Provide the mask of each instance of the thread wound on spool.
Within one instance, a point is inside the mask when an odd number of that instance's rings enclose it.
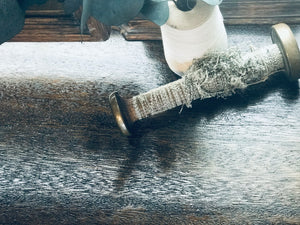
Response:
[[[239,89],[243,89],[250,85],[265,81],[271,75],[284,69],[284,65],[280,51],[276,45],[271,45],[260,50],[244,55],[238,49],[234,48],[224,52],[212,52],[199,59],[195,59],[183,78],[174,82],[150,91],[132,98],[131,102],[138,118],[141,119],[152,116],[181,105],[192,107],[192,101],[198,99],[202,99],[214,97],[220,97],[224,98],[233,94]]]
[[[185,83],[188,94],[189,101],[184,104],[188,107],[191,107],[191,102],[196,99],[201,99],[215,97],[227,97],[235,93],[236,89],[243,89],[252,84],[265,81],[268,77],[270,75],[278,71],[283,69],[283,63],[281,53],[276,45],[271,46],[263,49],[243,56],[241,51],[235,48],[230,49],[225,52],[208,53],[204,58],[194,60],[192,65],[185,75]]]

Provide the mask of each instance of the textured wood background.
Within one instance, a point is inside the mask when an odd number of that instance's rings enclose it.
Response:
[[[220,8],[224,16],[225,23],[228,24],[273,24],[281,22],[285,22],[291,24],[296,24],[300,22],[300,0],[237,0],[224,0],[220,6]]]
[[[194,103],[192,109],[184,109],[180,115],[176,109],[161,117],[144,124],[140,124],[139,135],[131,138],[122,137],[111,113],[107,96],[116,89],[124,97],[129,97],[177,79],[167,66],[164,58],[160,41],[137,42],[127,42],[116,32],[107,42],[93,43],[5,43],[0,46],[1,57],[0,66],[0,224],[234,224],[300,224],[300,119],[300,105],[299,84],[289,84],[280,73],[264,84],[255,86],[227,99],[212,99]],[[251,44],[257,47],[270,44],[269,26],[227,26],[230,45],[238,45],[247,52]],[[291,26],[300,41],[300,26]]]
[[[47,42],[52,41],[56,42],[71,41],[104,41],[108,39],[110,34],[111,28],[101,23],[93,18],[90,18],[87,23],[87,28],[81,33],[80,25],[81,11],[80,9],[73,14],[67,14],[64,10],[63,3],[59,2],[56,0],[48,0],[45,4],[41,5],[34,5],[29,8],[26,12],[25,22],[23,30],[17,35],[9,41],[18,42],[22,42],[26,41],[35,42]]]
[[[27,11],[24,29],[10,41],[99,41],[108,40],[110,33],[110,28],[91,18],[88,23],[89,28],[82,35],[80,31],[80,11],[75,13],[75,15],[68,15],[64,12],[62,3],[57,2],[57,0],[49,0],[46,4],[39,6],[33,6]],[[284,22],[290,24],[300,24],[300,0],[266,0],[262,1],[256,0],[224,0],[220,6],[224,19],[225,24],[229,25],[238,24],[275,24],[280,22]],[[112,28],[119,30],[127,40],[161,40],[160,27],[151,22],[137,17],[128,23],[118,27]]]

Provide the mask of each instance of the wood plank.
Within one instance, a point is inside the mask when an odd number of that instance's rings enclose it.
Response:
[[[78,34],[74,34],[54,33],[50,33],[46,34],[42,33],[36,33],[38,36],[38,40],[33,38],[33,33],[29,34],[20,34],[20,36],[16,39],[11,40],[14,42],[80,42],[99,41],[91,39],[90,35],[86,35],[84,34],[79,36]]]
[[[290,23],[298,23],[300,16],[300,11],[298,10],[300,7],[300,1],[298,0],[296,1],[238,1],[232,2],[224,1],[220,7],[225,19],[230,18],[231,20],[235,18],[238,20],[242,18],[244,20],[248,19],[247,23],[254,24],[258,23],[260,21],[264,24],[266,19],[272,23],[276,23],[283,18],[287,20],[282,22]]]
[[[73,19],[63,16],[65,17],[47,18],[40,17],[26,18],[24,28],[20,33],[9,41],[15,42],[32,41],[34,42],[39,41],[88,41],[100,41],[105,40],[109,37],[110,31],[109,27],[105,26],[91,18],[88,23],[88,28],[82,35],[80,28],[80,23]]]
[[[80,24],[81,10],[79,10],[72,15],[67,15],[64,11],[63,4],[56,1],[57,0],[53,0],[41,5],[33,5],[30,9],[26,11],[26,15],[24,27],[22,31],[17,35],[9,41],[16,42],[28,42],[26,41],[35,42],[51,42],[60,41],[58,42],[67,41],[103,41],[108,39],[111,31],[110,27],[104,25],[92,18],[89,19],[87,25],[87,29],[81,34]]]
[[[224,17],[224,21],[226,25],[253,24],[275,24],[280,22],[284,22],[290,24],[295,24],[300,23],[300,0],[286,0],[266,1],[248,0],[244,1],[240,0],[229,1],[231,0],[222,2],[220,7]],[[29,34],[33,31],[32,27],[28,26],[30,24],[35,25],[37,30],[41,29],[46,30],[51,30],[54,28],[48,25],[56,24],[57,26],[56,30],[61,30],[61,32],[47,32],[50,33],[49,38],[41,37],[40,40],[55,41],[68,41],[68,35],[63,35],[59,38],[58,35],[69,33],[68,29],[64,25],[68,24],[73,27],[76,27],[77,39],[73,36],[69,41],[82,41],[79,26],[80,28],[80,23],[79,19],[82,12],[75,13],[75,18],[71,15],[65,15],[63,8],[63,4],[55,1],[48,1],[47,4],[39,6],[34,6],[26,12],[27,16],[24,29],[19,35],[12,39],[12,41],[39,41],[39,36],[36,36],[29,38]],[[140,18],[136,18],[127,24],[122,25],[118,28],[126,40],[161,40],[161,36],[159,27],[151,22]],[[108,40],[111,28],[104,25],[92,18],[89,21],[89,30],[85,31],[85,34],[90,33],[90,39],[85,36],[84,41],[91,41]],[[35,31],[36,35],[41,32]]]
[[[27,18],[28,17],[39,16],[65,16],[66,14],[64,10],[62,9],[42,9],[44,10],[38,9],[30,9],[26,11]]]
[[[159,41],[138,42],[128,42],[115,32],[107,43],[6,43],[1,45],[0,80],[0,224],[114,224],[118,225],[149,224],[299,224],[300,197],[299,192],[300,162],[300,94],[299,83],[290,85],[281,74],[261,85],[255,86],[226,99],[212,99],[194,102],[192,108],[177,109],[139,126],[138,135],[130,138],[122,136],[112,115],[108,100],[109,94],[114,91],[127,98],[178,79],[169,69],[164,58],[162,45]],[[270,44],[269,26],[228,26],[229,45],[240,45],[243,51],[249,51],[249,42],[258,47]],[[300,41],[300,25],[291,27]]]
[[[63,25],[61,26],[66,25],[73,26],[78,28],[79,23],[71,17],[44,17],[38,16],[40,17],[30,17],[26,18],[25,23],[25,25],[39,25],[44,26],[45,30],[46,29],[48,25],[57,25],[55,26]]]

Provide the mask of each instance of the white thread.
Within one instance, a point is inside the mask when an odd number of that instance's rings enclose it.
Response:
[[[237,49],[231,49],[225,52],[211,53],[200,59],[195,59],[192,65],[183,78],[134,97],[131,100],[137,118],[141,119],[161,113],[181,105],[185,105],[192,108],[192,101],[198,99],[202,99],[214,97],[226,97],[234,94],[236,90],[245,88],[250,85],[265,81],[271,75],[283,69],[284,65],[283,58],[277,45],[272,45],[256,51],[242,56],[241,52]]]
[[[170,19],[165,25],[161,26],[161,30],[165,57],[170,68],[173,71],[179,75],[182,76],[186,70],[190,67],[193,59],[202,57],[206,53],[210,51],[225,49],[227,48],[227,34],[223,22],[223,18],[218,6],[211,6],[198,0],[196,7],[192,11],[184,12],[177,10],[174,14],[170,13]],[[175,10],[174,7],[170,7],[171,12]]]

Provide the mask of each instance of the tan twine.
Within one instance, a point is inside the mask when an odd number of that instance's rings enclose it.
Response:
[[[179,106],[192,107],[192,101],[199,99],[203,99],[215,97],[219,98],[223,98],[233,95],[237,90],[241,90],[251,85],[263,82],[271,75],[283,69],[284,63],[279,49],[277,45],[272,45],[243,55],[241,51],[235,48],[232,48],[224,52],[212,52],[199,59],[193,60],[192,66],[187,70],[183,78],[176,81],[152,90],[146,93],[135,96],[131,100],[136,116],[141,119],[153,116]]]

